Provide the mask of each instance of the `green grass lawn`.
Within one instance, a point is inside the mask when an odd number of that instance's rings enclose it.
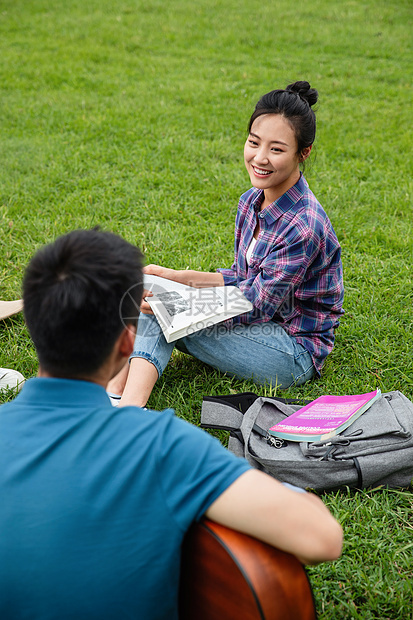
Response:
[[[36,248],[71,229],[99,225],[120,234],[143,249],[148,260],[176,268],[212,269],[232,264],[233,226],[238,198],[250,186],[242,155],[248,119],[259,95],[298,79],[307,79],[319,92],[317,141],[311,165],[305,170],[308,182],[331,218],[343,249],[347,310],[337,334],[336,346],[318,380],[284,395],[314,398],[325,393],[339,394],[398,389],[413,400],[413,347],[412,288],[413,244],[412,173],[409,133],[412,113],[412,5],[410,0],[316,0],[303,2],[243,0],[145,0],[54,0],[1,0],[0,5],[0,235],[0,299],[18,298],[24,267]],[[375,489],[368,492],[344,491],[322,497],[344,526],[345,544],[341,560],[309,569],[320,618],[412,619],[413,593],[412,492]],[[175,356],[150,399],[153,408],[175,407],[177,415],[199,424],[202,395],[252,390],[269,394],[275,391],[231,379],[180,353]],[[37,373],[37,360],[21,314],[0,324],[0,366],[15,367],[29,377]]]

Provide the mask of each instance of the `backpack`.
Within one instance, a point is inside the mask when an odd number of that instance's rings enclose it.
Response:
[[[238,456],[243,457],[253,466],[285,482],[304,488],[309,488],[319,491],[332,490],[347,486],[359,489],[380,485],[390,488],[406,488],[413,485],[413,404],[399,390],[384,394],[363,414],[341,433],[327,440],[314,442],[295,442],[282,440],[270,435],[266,430],[310,401],[259,396],[251,392],[228,396],[204,397],[201,416],[201,427],[230,431],[228,449]]]

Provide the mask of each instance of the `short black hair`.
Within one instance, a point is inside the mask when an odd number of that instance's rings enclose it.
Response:
[[[34,256],[27,267],[23,283],[24,314],[28,328],[36,349],[41,367],[52,376],[79,377],[92,374],[100,368],[110,354],[117,339],[125,325],[136,323],[143,290],[143,279],[142,274],[143,256],[138,248],[115,234],[95,229],[89,230],[76,230],[60,237],[54,242],[41,248]]]
[[[297,154],[300,155],[304,149],[312,145],[315,139],[316,131],[316,118],[312,106],[318,101],[318,94],[317,90],[313,89],[307,81],[298,81],[288,85],[284,90],[274,90],[262,96],[257,103],[254,111],[250,118],[248,128],[249,133],[255,119],[264,114],[278,114],[284,116],[290,123],[294,131],[297,142]]]

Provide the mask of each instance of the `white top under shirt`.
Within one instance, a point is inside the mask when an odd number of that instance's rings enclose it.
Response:
[[[257,242],[257,241],[258,240],[253,237],[247,250],[246,255],[246,259],[247,265],[249,265],[252,253],[254,249]]]

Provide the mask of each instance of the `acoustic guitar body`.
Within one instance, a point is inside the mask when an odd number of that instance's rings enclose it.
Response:
[[[205,519],[193,526],[186,536],[183,548],[180,589],[180,620],[314,620],[316,615],[311,587],[305,569],[294,556],[274,548],[251,537]]]

